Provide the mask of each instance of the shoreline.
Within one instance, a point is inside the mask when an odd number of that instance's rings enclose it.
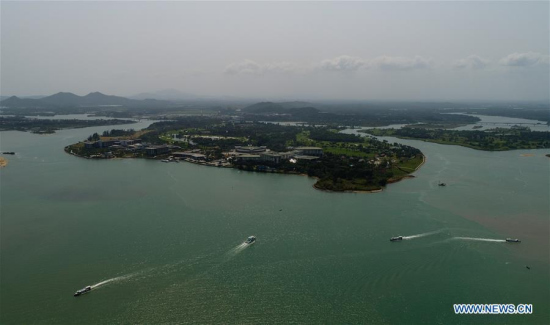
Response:
[[[388,186],[387,185],[392,184],[399,182],[405,179],[415,178],[415,176],[410,174],[416,171],[423,166],[426,161],[426,156],[422,153],[422,162],[415,168],[413,172],[397,179],[388,179],[386,186],[380,188],[375,190],[349,190],[337,191],[316,187],[317,182],[311,186],[316,190],[323,191],[333,193],[357,193],[370,194],[383,192],[384,188]],[[134,157],[127,157],[105,158],[90,158],[81,156],[71,151],[68,151],[69,145],[63,149],[66,153],[80,158],[87,159],[97,160],[130,159],[139,159]],[[224,166],[210,165],[205,162],[197,162],[189,160],[178,160],[178,162],[186,162],[202,166],[221,168],[239,169],[234,167]],[[267,172],[253,171],[249,172],[267,173],[304,176],[313,178],[318,181],[319,177],[311,176],[301,173],[283,172],[275,171]],[[141,158],[143,159],[152,160],[156,160],[160,161],[162,159],[148,158]]]
[[[383,192],[383,188],[374,190],[351,190],[337,191],[320,188],[316,186],[316,183],[311,186],[316,190],[332,193],[353,193],[370,194]]]
[[[416,171],[425,164],[426,160],[427,160],[426,156],[422,153],[423,160],[422,161],[415,169],[414,171]]]
[[[7,166],[9,161],[5,158],[4,157],[0,157],[0,168],[5,167]]]

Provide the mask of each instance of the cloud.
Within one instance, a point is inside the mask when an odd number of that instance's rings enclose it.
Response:
[[[378,68],[384,70],[402,70],[425,69],[430,68],[434,65],[431,58],[424,58],[420,56],[415,56],[414,58],[400,57],[381,56],[372,60],[370,65]]]
[[[500,64],[505,66],[524,67],[534,66],[535,65],[544,63],[548,63],[548,55],[544,55],[540,53],[532,52],[527,52],[525,53],[512,53],[505,57],[500,60]]]
[[[454,62],[453,66],[456,68],[461,69],[483,69],[491,62],[488,60],[480,57],[476,55],[471,55],[467,57],[468,58],[458,60]]]
[[[270,73],[291,73],[297,71],[297,67],[293,64],[288,62],[279,62],[263,64],[260,64],[252,60],[246,59],[246,60],[239,62],[229,64],[225,69],[224,73],[230,75],[236,75],[240,74],[247,75],[262,75]]]
[[[368,66],[366,61],[360,58],[346,55],[342,55],[332,59],[327,59],[322,61],[316,65],[316,70],[329,71],[334,71],[347,72],[356,71],[362,68],[366,68]]]
[[[262,69],[261,65],[257,63],[254,61],[246,59],[245,61],[229,64],[225,69],[225,73],[228,74],[232,75],[243,74],[250,74],[254,75],[261,74]]]

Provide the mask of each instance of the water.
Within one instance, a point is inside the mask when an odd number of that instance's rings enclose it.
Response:
[[[375,194],[328,193],[312,189],[313,179],[301,176],[251,173],[184,163],[168,164],[143,159],[85,160],[63,153],[63,147],[111,127],[62,130],[48,136],[19,132],[0,132],[0,151],[15,151],[7,167],[0,170],[0,288],[0,324],[46,324],[211,323],[274,323],[455,324],[548,323],[549,311],[549,165],[545,150],[522,150],[503,152],[487,152],[410,140],[386,139],[417,147],[427,155],[427,163],[415,173],[416,178],[390,185],[385,191]],[[453,303],[534,303],[533,316],[457,316],[452,311]],[[88,285],[96,286],[90,293],[74,299],[73,292]],[[251,234],[259,239],[248,247],[241,244]],[[149,123],[144,122],[114,128],[141,128]],[[520,244],[500,242],[508,237],[522,239]],[[405,236],[402,242],[389,242],[390,236]],[[439,180],[448,184],[439,188]]]
[[[59,115],[47,116],[33,115],[23,116],[30,119],[58,120],[71,120],[75,119],[80,120],[101,120],[116,119],[112,117],[98,116],[94,116],[86,114],[61,114]],[[16,115],[0,115],[0,117],[13,117]],[[117,119],[130,120],[135,120],[130,118],[119,118]]]
[[[480,121],[474,124],[470,124],[465,126],[454,128],[454,130],[472,130],[474,126],[481,126],[483,127],[476,130],[486,130],[496,128],[510,128],[516,124],[521,126],[525,126],[529,127],[533,131],[550,132],[550,125],[547,125],[545,121],[534,120],[530,119],[517,118],[497,116],[490,116],[474,114],[466,114],[456,113],[458,114],[471,116],[476,117],[480,119]]]

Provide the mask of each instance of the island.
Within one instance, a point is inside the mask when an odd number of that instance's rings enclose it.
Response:
[[[142,130],[114,130],[106,131],[102,134],[93,134],[83,141],[64,147],[67,153],[90,159],[133,158],[154,159],[167,163],[182,161],[220,168],[234,168],[245,171],[306,175],[317,179],[314,188],[321,190],[343,192],[374,192],[382,190],[386,185],[407,178],[423,164],[425,158],[419,149],[400,144],[380,141],[373,137],[341,133],[342,127],[294,125],[280,125],[276,123],[228,119],[217,117],[191,116],[168,121],[157,122]]]

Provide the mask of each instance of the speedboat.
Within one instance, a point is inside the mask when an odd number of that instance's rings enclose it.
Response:
[[[255,243],[256,239],[256,237],[254,236],[249,236],[244,243],[248,245],[250,245],[254,243]]]
[[[401,241],[403,238],[403,236],[398,236],[396,237],[392,237],[391,236],[390,241]]]
[[[74,296],[76,297],[81,295],[87,293],[92,290],[92,287],[90,286],[86,286],[86,287],[75,292]]]
[[[520,243],[521,241],[518,239],[506,238],[506,242],[516,243]]]
[[[446,183],[440,182],[439,181],[438,186],[446,186]]]

